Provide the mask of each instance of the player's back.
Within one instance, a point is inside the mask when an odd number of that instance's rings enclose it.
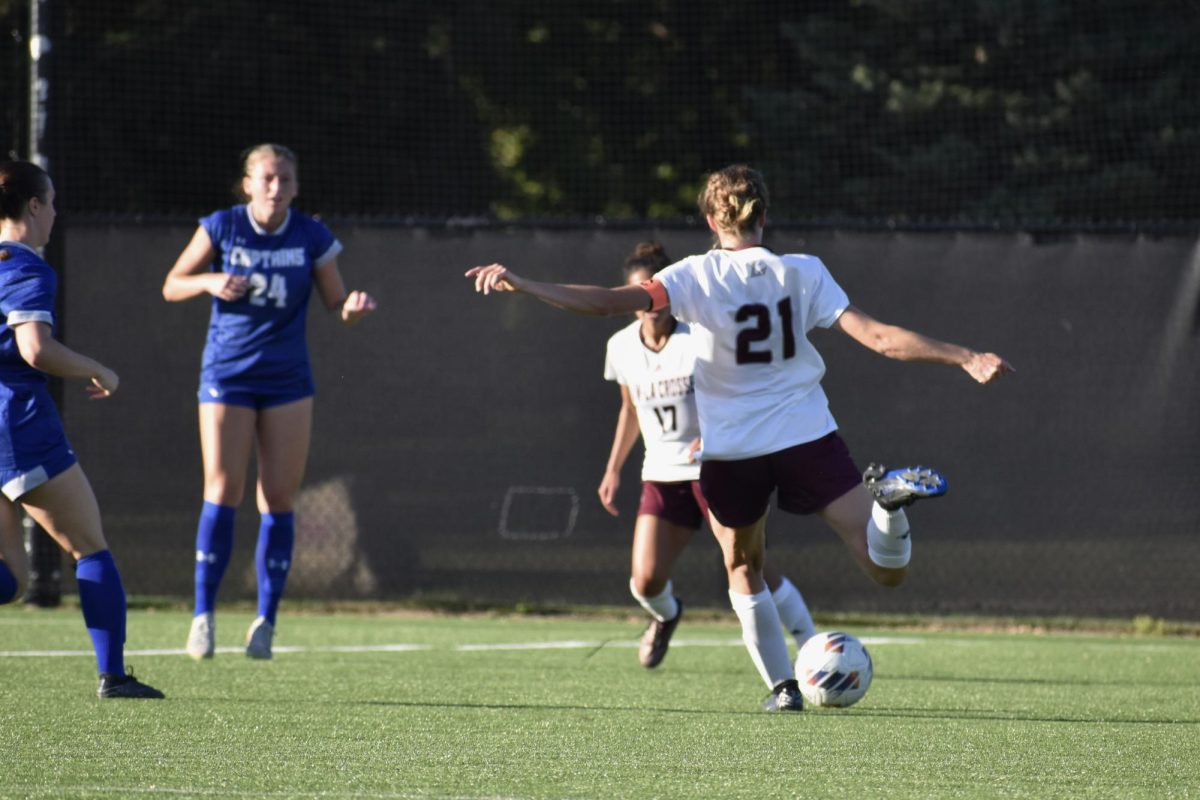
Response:
[[[705,348],[698,352],[695,379],[705,450],[708,457],[746,458],[821,437],[835,428],[820,382],[825,364],[805,334],[814,327],[831,325],[849,302],[818,257],[803,255],[778,255],[761,246],[736,251],[714,250],[672,265],[657,276],[667,288],[672,311],[685,320],[696,322],[709,332]]]

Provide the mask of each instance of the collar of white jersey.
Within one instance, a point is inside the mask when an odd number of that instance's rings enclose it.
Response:
[[[250,224],[256,233],[262,236],[276,236],[280,235],[286,231],[290,223],[292,212],[290,208],[287,211],[287,215],[283,223],[274,231],[268,231],[257,222],[250,211],[248,203],[244,207],[247,218]]]
[[[734,254],[746,253],[752,250],[764,250],[771,254],[775,254],[774,250],[763,244],[757,244],[746,248],[732,249],[720,247],[714,249],[720,252],[724,252]]]

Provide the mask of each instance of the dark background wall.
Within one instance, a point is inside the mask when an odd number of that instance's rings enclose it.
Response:
[[[1147,8],[1130,0],[916,0],[591,2],[314,0],[284,3],[63,0],[38,4],[52,46],[39,62],[46,119],[31,123],[29,2],[1,0],[0,149],[14,157],[48,154],[62,212],[51,259],[65,272],[66,340],[120,368],[125,388],[110,402],[88,403],[77,385],[66,388],[65,414],[134,592],[187,595],[201,482],[194,391],[207,310],[202,300],[172,307],[159,299],[161,279],[192,231],[188,220],[226,202],[245,146],[279,140],[300,153],[304,207],[327,216],[347,245],[345,273],[383,300],[382,312],[355,331],[315,318],[310,326],[320,394],[291,595],[624,603],[637,465],[627,469],[622,519],[612,520],[593,499],[616,414],[617,389],[601,380],[604,339],[623,321],[573,318],[526,299],[478,299],[459,275],[469,265],[503,259],[547,278],[616,283],[618,263],[636,239],[660,235],[677,256],[706,247],[708,237],[688,222],[706,172],[739,160],[762,168],[772,189],[772,220],[808,223],[772,234],[775,247],[821,254],[858,304],[883,318],[1004,354],[1019,368],[1013,379],[982,389],[954,370],[892,364],[831,333],[816,334],[830,367],[825,387],[859,462],[931,462],[951,475],[951,496],[915,509],[917,556],[906,588],[886,593],[854,574],[840,546],[812,520],[774,517],[771,552],[818,608],[964,609],[1197,616],[1196,323],[1200,48],[1194,45],[1200,5],[1174,0]],[[689,601],[725,605],[715,545],[701,536],[676,574]],[[247,594],[255,515],[247,502],[226,595]],[[1003,233],[905,233],[939,228]]]
[[[829,367],[825,382],[835,416],[858,462],[935,464],[951,478],[948,498],[913,508],[914,560],[908,583],[897,592],[880,589],[858,574],[835,537],[816,520],[775,513],[770,522],[770,554],[818,610],[931,610],[1125,615],[1141,613],[1193,618],[1200,614],[1197,467],[1196,241],[1188,237],[894,233],[796,229],[771,231],[768,243],[779,250],[813,252],[824,259],[857,306],[884,320],[1006,356],[1018,373],[995,386],[979,387],[959,370],[890,362],[829,331],[812,334]],[[707,248],[708,237],[697,230],[377,227],[335,223],[347,283],[377,295],[382,309],[358,328],[343,330],[314,305],[309,329],[318,386],[313,450],[302,498],[292,596],[458,599],[485,602],[625,602],[639,455],[625,470],[620,519],[608,517],[595,498],[618,408],[618,389],[602,380],[604,342],[626,320],[574,317],[527,298],[481,298],[461,276],[467,267],[499,260],[533,277],[616,285],[621,260],[637,240],[658,237],[677,258]],[[166,304],[158,293],[163,277],[192,232],[191,226],[78,223],[64,230],[65,340],[119,370],[123,388],[110,402],[88,402],[79,385],[67,385],[63,410],[69,434],[98,493],[111,539],[133,594],[190,594],[194,527],[202,489],[194,394],[208,303]],[[676,589],[696,605],[724,606],[724,579],[715,542],[701,533],[676,571]],[[238,548],[222,597],[251,596],[255,514],[248,495],[239,518]]]

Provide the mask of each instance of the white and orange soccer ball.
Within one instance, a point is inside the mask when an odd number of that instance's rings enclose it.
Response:
[[[801,693],[808,704],[818,707],[848,707],[859,701],[866,693],[871,683],[873,670],[870,654],[860,640],[850,634],[842,632],[823,632],[810,637],[797,654],[795,670]]]

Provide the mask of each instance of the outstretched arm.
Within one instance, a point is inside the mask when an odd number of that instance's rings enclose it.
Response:
[[[620,484],[620,472],[638,438],[640,432],[635,409],[627,386],[620,385],[622,403],[618,416],[614,438],[604,476],[598,490],[600,500],[605,509],[614,516],[618,516],[618,510],[613,501]]]
[[[864,346],[884,356],[897,360],[943,364],[961,367],[979,383],[986,384],[1015,369],[998,355],[988,352],[978,352],[962,346],[933,339],[901,327],[880,322],[853,306],[849,306],[840,316],[833,326]]]
[[[651,294],[640,286],[625,286],[614,288],[591,286],[556,284],[533,281],[519,277],[500,264],[493,264],[485,267],[476,267],[466,272],[466,277],[474,277],[476,291],[485,294],[493,292],[519,292],[529,294],[551,305],[581,314],[604,316],[630,313],[641,310],[648,310],[651,305]]]

